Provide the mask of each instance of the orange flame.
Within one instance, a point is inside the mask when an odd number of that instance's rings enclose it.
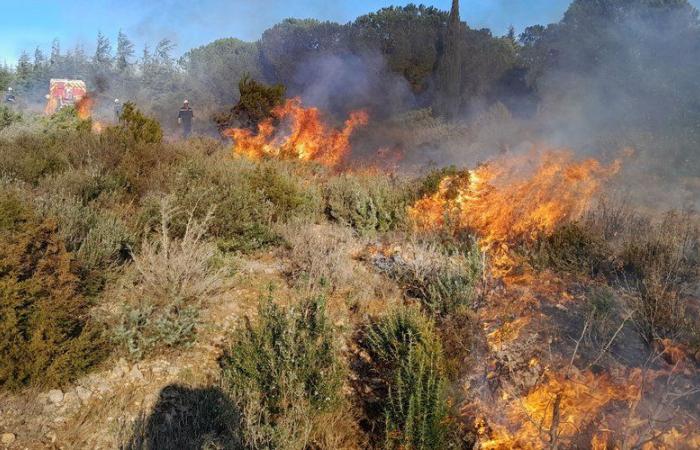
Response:
[[[273,118],[267,119],[258,125],[257,134],[247,129],[238,128],[228,129],[223,133],[235,140],[234,153],[254,159],[272,158],[295,159],[306,161],[315,161],[330,167],[334,167],[340,164],[348,154],[350,147],[349,138],[357,127],[368,124],[368,114],[363,111],[352,112],[341,130],[330,129],[321,119],[321,114],[317,108],[303,108],[299,98],[293,98],[272,110]],[[278,121],[279,125],[274,124]]]
[[[93,97],[87,94],[75,103],[75,107],[78,117],[82,120],[86,120],[91,117],[93,108],[95,103]]]
[[[477,428],[482,436],[480,443],[480,449],[509,449],[513,448],[532,449],[543,448],[554,440],[566,442],[591,425],[598,429],[606,429],[605,416],[602,412],[607,405],[615,401],[631,401],[640,391],[633,385],[616,385],[605,375],[596,375],[589,371],[575,373],[568,377],[557,374],[551,375],[549,380],[541,385],[523,398],[510,401],[506,409],[505,418],[507,425],[490,424],[488,431],[483,423]],[[601,436],[594,436],[592,445],[600,447]],[[512,424],[517,424],[516,428],[512,429]]]
[[[504,156],[472,170],[446,177],[441,181],[437,192],[418,201],[409,210],[409,214],[420,229],[434,229],[446,226],[469,231],[478,235],[482,248],[488,250],[507,249],[508,245],[530,241],[542,234],[549,234],[565,221],[578,218],[606,180],[619,171],[621,164],[618,160],[607,166],[594,159],[575,160],[571,150],[534,151],[520,156]]]

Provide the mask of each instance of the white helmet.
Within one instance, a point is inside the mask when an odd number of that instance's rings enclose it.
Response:
[[[8,89],[7,90],[11,92],[12,90],[13,92],[13,88],[12,87],[8,87]]]
[[[114,103],[119,103],[120,101],[117,97],[114,101]]]

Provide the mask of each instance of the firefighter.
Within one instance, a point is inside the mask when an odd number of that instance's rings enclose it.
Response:
[[[192,123],[194,116],[193,111],[189,104],[189,100],[184,100],[182,108],[180,108],[178,115],[178,124],[182,126],[183,135],[184,139],[190,136],[192,129]]]
[[[9,87],[8,86],[7,91],[5,98],[5,102],[12,105],[16,103],[16,97],[13,91],[13,87]]]
[[[118,124],[121,120],[122,108],[123,110],[122,105],[119,99],[117,97],[114,101],[114,110],[115,120]]]

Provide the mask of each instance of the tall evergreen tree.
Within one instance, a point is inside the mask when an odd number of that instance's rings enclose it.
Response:
[[[23,84],[27,82],[31,76],[33,70],[33,66],[29,54],[24,50],[19,57],[16,69],[16,77],[19,82]]]
[[[134,45],[124,33],[120,30],[118,34],[117,40],[116,59],[116,67],[118,71],[123,72],[127,70],[131,65],[130,59],[134,56]]]
[[[100,32],[98,32],[95,55],[94,56],[93,61],[95,65],[101,68],[104,68],[110,65],[111,61],[111,45],[109,39]]]
[[[60,44],[59,40],[56,37],[52,42],[50,58],[49,62],[51,66],[54,66],[58,64],[60,60],[61,55]]]
[[[443,46],[436,77],[437,85],[437,111],[440,115],[450,118],[455,116],[459,113],[461,96],[460,90],[462,75],[462,30],[459,9],[459,0],[453,0],[451,10],[447,27],[443,41]]]

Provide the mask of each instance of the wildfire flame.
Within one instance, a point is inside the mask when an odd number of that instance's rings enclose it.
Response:
[[[483,436],[480,442],[480,449],[509,449],[513,448],[536,449],[557,440],[566,441],[574,437],[581,431],[592,425],[599,429],[606,429],[605,418],[601,413],[606,406],[615,401],[630,401],[640,393],[634,385],[616,385],[605,375],[596,375],[589,371],[575,373],[568,377],[558,374],[552,374],[548,380],[523,398],[516,398],[511,401],[506,409],[506,425],[491,424],[488,431],[482,421],[476,427]],[[518,424],[516,429],[512,429],[512,424]],[[594,442],[601,439],[601,437],[594,437]]]
[[[82,120],[86,120],[91,117],[93,108],[95,103],[94,99],[88,94],[87,94],[75,103],[75,107],[78,117]]]
[[[622,163],[618,160],[607,166],[594,159],[575,160],[571,150],[556,150],[540,151],[534,150],[521,156],[504,156],[471,170],[448,176],[441,180],[437,192],[418,201],[409,210],[409,215],[420,229],[435,229],[447,226],[472,232],[479,236],[482,249],[498,252],[513,244],[531,241],[541,234],[549,234],[565,221],[577,218],[582,214],[592,198],[600,189],[604,182],[619,171]]]
[[[85,120],[92,119],[92,124],[91,128],[94,133],[100,133],[104,130],[104,125],[99,121],[93,118],[92,117],[92,113],[95,103],[94,99],[91,95],[87,94],[76,102],[75,106],[76,112],[78,116],[81,120]]]
[[[248,129],[236,128],[226,130],[224,134],[234,139],[234,153],[254,159],[272,158],[293,159],[318,162],[329,167],[334,167],[340,164],[348,154],[350,147],[349,138],[358,127],[368,123],[368,114],[363,111],[352,112],[341,130],[333,129],[324,123],[317,108],[303,108],[300,98],[293,98],[272,110],[273,118],[262,121],[258,126],[257,134]]]

